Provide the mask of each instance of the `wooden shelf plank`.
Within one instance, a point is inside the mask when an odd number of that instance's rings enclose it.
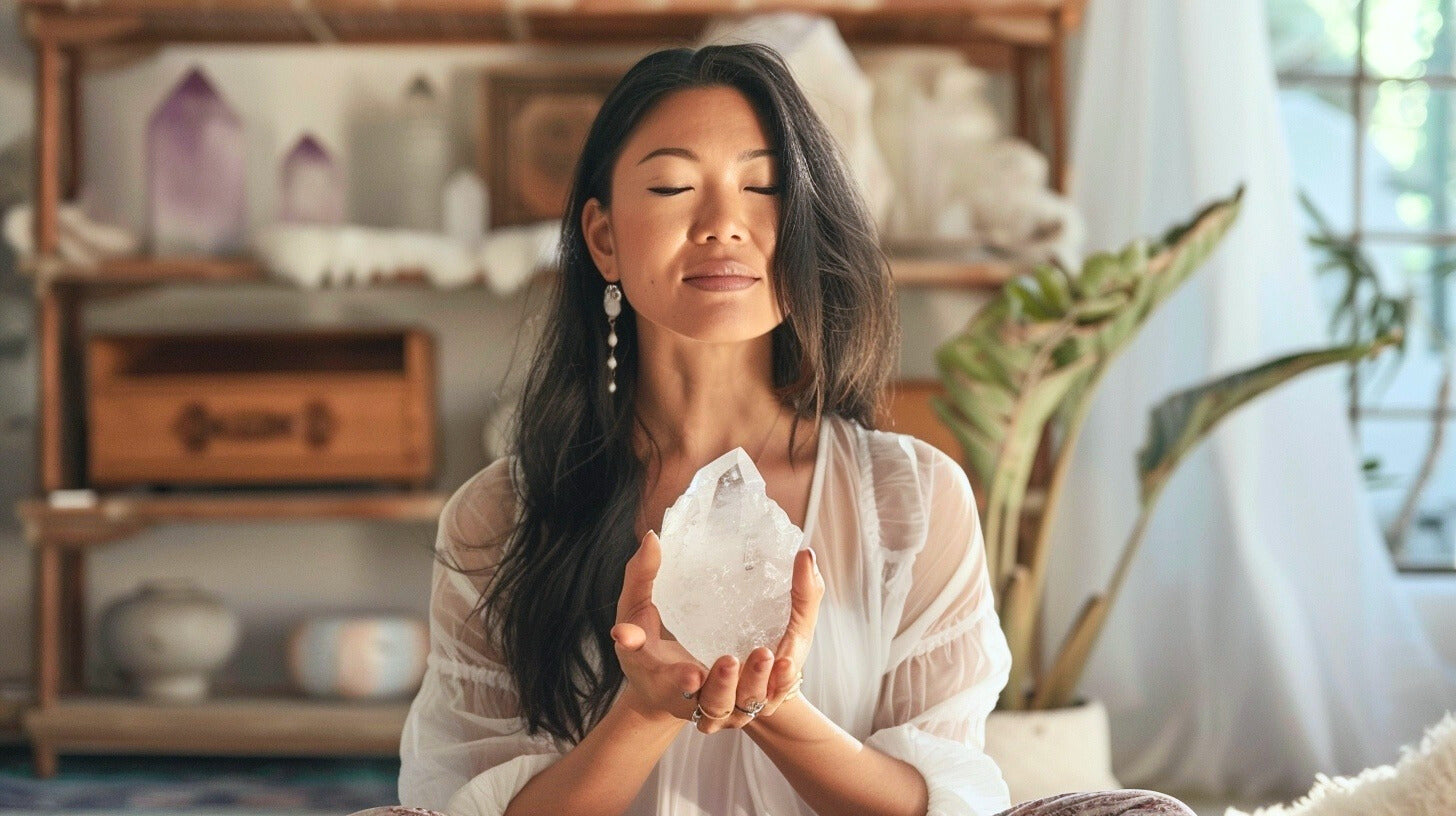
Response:
[[[279,521],[309,519],[352,519],[426,523],[436,521],[449,494],[426,490],[369,492],[300,490],[296,491],[254,492],[189,491],[163,495],[99,494],[96,505],[84,508],[57,508],[42,499],[23,499],[17,503],[17,512],[26,528],[27,538],[37,545],[72,547],[103,543],[134,534],[152,525],[173,522],[208,521]]]
[[[260,261],[250,258],[206,258],[133,256],[105,260],[90,266],[53,262],[42,264],[32,263],[32,268],[48,268],[48,279],[55,282],[86,287],[122,289],[167,284],[202,284],[289,283],[288,279],[271,273]],[[393,274],[374,274],[369,279],[325,288],[347,288],[357,286],[429,285],[428,278],[421,272],[414,270],[403,270]],[[486,282],[481,275],[472,284],[479,286]]]
[[[48,707],[28,709],[23,715],[24,727],[32,739],[64,752],[115,752],[263,755],[396,755],[409,704],[405,702],[372,703],[317,701],[300,698],[221,698],[193,704],[162,704],[127,698],[91,696],[63,699]]]
[[[49,279],[55,282],[100,290],[172,284],[200,284],[289,283],[288,279],[271,275],[260,262],[251,259],[161,258],[131,257],[107,260],[91,267],[57,264]],[[960,260],[908,255],[890,257],[891,271],[897,285],[913,287],[996,288],[1023,270],[1024,265],[1002,260]],[[333,285],[325,289],[346,289],[359,287],[430,286],[428,278],[419,272],[409,270],[393,275],[377,275],[366,281]],[[484,278],[479,278],[472,286],[485,286]]]
[[[891,273],[898,286],[924,288],[996,289],[1022,272],[1024,267],[1018,264],[1001,261],[976,261],[940,260],[929,258],[890,257]]]
[[[780,11],[807,11],[833,18],[848,42],[869,43],[963,44],[980,40],[1032,47],[1045,45],[1058,35],[1052,17],[1060,13],[1063,28],[1078,25],[1087,0],[885,0],[871,5],[859,0],[696,0],[656,2],[645,0],[525,0],[313,0],[302,7],[294,0],[91,0],[82,6],[71,0],[20,0],[21,11],[29,13],[31,36],[67,44],[106,42],[335,42],[358,43],[409,42],[449,43],[482,42],[595,43],[694,39],[708,20],[717,15]]]
[[[78,284],[143,285],[163,283],[236,283],[263,282],[269,279],[267,271],[255,261],[247,258],[198,258],[180,257],[158,258],[137,256],[103,260],[94,266],[86,266],[62,263],[54,265],[55,271],[51,279],[61,282]]]

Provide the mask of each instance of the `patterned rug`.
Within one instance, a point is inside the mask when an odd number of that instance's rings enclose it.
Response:
[[[62,756],[58,775],[46,781],[33,778],[28,749],[21,747],[0,747],[0,813],[74,813],[98,816],[108,813],[181,815],[202,812],[214,816],[252,814],[344,814],[397,802],[398,759],[242,758],[192,758],[137,756]]]

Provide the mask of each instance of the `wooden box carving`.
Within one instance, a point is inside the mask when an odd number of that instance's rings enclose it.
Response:
[[[150,485],[224,486],[371,482],[426,487],[433,481],[435,466],[435,379],[433,339],[417,328],[289,332],[96,335],[87,340],[87,443],[90,484],[99,487]]]

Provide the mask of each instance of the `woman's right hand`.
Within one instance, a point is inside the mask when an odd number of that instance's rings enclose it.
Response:
[[[648,717],[675,717],[682,720],[690,720],[696,701],[687,697],[702,688],[708,673],[677,641],[666,636],[658,611],[652,600],[652,587],[661,563],[660,543],[654,530],[644,536],[638,550],[626,565],[622,589],[617,606],[616,623],[611,631],[617,657],[626,677],[622,698]]]

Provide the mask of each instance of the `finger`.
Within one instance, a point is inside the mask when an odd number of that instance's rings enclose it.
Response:
[[[819,607],[824,593],[824,586],[813,549],[807,548],[797,552],[794,567],[790,620],[775,652],[776,656],[790,658],[798,665],[802,665],[816,625]]]
[[[681,663],[674,669],[679,689],[690,697],[697,695],[707,679],[707,672],[695,664]]]
[[[725,655],[716,661],[699,694],[698,704],[705,713],[696,726],[699,731],[706,734],[714,733],[722,728],[732,716],[739,671],[738,661],[730,655]]]
[[[737,686],[735,704],[740,708],[751,709],[755,703],[766,701],[771,670],[774,664],[773,653],[766,647],[759,647],[752,652],[741,670]],[[755,717],[735,709],[734,714],[725,727],[740,728],[752,721]]]
[[[616,622],[621,623],[629,619],[633,613],[651,602],[652,588],[661,560],[660,543],[654,531],[649,531],[643,538],[636,553],[627,562],[617,608]]]
[[[646,641],[645,631],[640,627],[630,623],[619,623],[610,630],[611,636],[618,646],[627,651],[634,651],[641,648]]]
[[[806,555],[796,556],[795,571],[792,587],[791,622],[798,625],[800,635],[812,633],[816,625],[820,605],[825,592],[825,584],[817,562],[817,553],[811,548],[806,548]]]
[[[697,695],[707,676],[706,671],[701,668],[700,664],[694,663],[678,663],[670,667],[668,671],[676,690],[672,695],[668,708],[680,719],[691,721],[693,712],[697,701]]]
[[[758,716],[763,717],[771,716],[783,703],[797,676],[798,671],[793,661],[787,658],[778,658],[773,663],[770,675],[767,702]]]
[[[770,683],[770,701],[760,715],[771,714],[782,704],[800,675],[811,647],[819,610],[825,591],[825,584],[817,563],[817,553],[811,548],[807,548],[796,555],[793,583],[790,622],[776,652],[776,661]]]

